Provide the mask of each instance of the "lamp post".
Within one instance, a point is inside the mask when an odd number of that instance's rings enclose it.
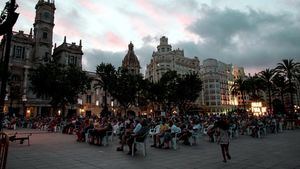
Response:
[[[2,77],[1,87],[0,96],[0,113],[3,113],[5,99],[7,80],[8,82],[8,69],[10,50],[11,46],[12,32],[12,28],[15,23],[17,20],[19,14],[17,13],[15,13],[15,11],[17,7],[15,0],[10,0],[10,2],[7,2],[6,5],[1,13],[0,20],[0,35],[6,35],[4,36],[6,44],[5,45],[5,53],[3,63],[4,67]]]
[[[23,109],[23,114],[25,118],[26,116],[26,112],[27,114],[26,108],[27,110],[26,105],[27,100],[26,95],[23,95],[22,97]]]

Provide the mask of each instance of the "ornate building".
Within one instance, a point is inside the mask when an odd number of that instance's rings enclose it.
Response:
[[[130,44],[128,46],[128,51],[124,58],[122,62],[122,67],[128,69],[129,72],[133,74],[139,74],[140,72],[140,67],[141,69],[139,61],[133,49],[134,47],[134,46],[130,41]]]
[[[203,89],[202,94],[200,99],[201,105],[206,106],[206,112],[214,114],[215,113],[225,113],[237,107],[242,99],[232,95],[231,88],[233,84],[235,79],[240,76],[244,76],[244,70],[242,67],[238,67],[231,64],[227,64],[219,61],[215,59],[206,59],[201,66],[201,75],[203,83]]]
[[[81,68],[82,68],[82,58],[83,54],[82,49],[82,43],[80,39],[79,45],[76,45],[76,43],[71,43],[71,44],[66,42],[66,37],[64,37],[64,41],[60,46],[56,47],[56,43],[55,45],[53,53],[53,59],[57,61],[59,63],[67,65],[71,65],[69,64],[75,65]]]
[[[52,59],[56,59],[61,63],[67,64],[73,63],[80,67],[81,67],[81,61],[83,53],[81,49],[81,40],[78,46],[74,43],[68,44],[65,37],[63,44],[53,49],[53,35],[55,7],[54,0],[39,0],[35,7],[35,21],[33,25],[34,29],[31,29],[29,34],[23,33],[25,31],[13,32],[9,62],[9,71],[11,74],[11,78],[7,88],[8,93],[6,102],[5,111],[8,112],[8,104],[13,108],[12,112],[22,115],[29,115],[48,114],[50,110],[49,98],[38,97],[30,90],[31,86],[28,76],[31,70],[35,68],[39,64],[44,64],[48,62]],[[0,57],[2,57],[4,52],[5,36],[0,43]],[[52,56],[52,49],[54,52]]]
[[[193,58],[190,58],[184,57],[184,51],[179,49],[173,50],[172,51],[172,47],[169,43],[168,45],[168,40],[169,39],[164,36],[160,38],[160,43],[157,47],[157,51],[152,53],[152,58],[150,62],[151,63],[147,65],[145,78],[151,80],[149,81],[157,82],[162,76],[165,73],[169,70],[173,71],[177,71],[178,74],[183,75],[181,74],[193,73],[197,73],[199,70],[199,66],[200,62],[197,57]]]

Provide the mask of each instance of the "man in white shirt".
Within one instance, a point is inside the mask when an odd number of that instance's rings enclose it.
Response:
[[[137,117],[135,120],[135,127],[132,132],[130,136],[127,141],[127,146],[128,144],[129,150],[128,155],[131,155],[133,150],[132,149],[132,145],[134,140],[134,137],[138,135],[142,128],[143,127],[141,123],[141,119]],[[137,150],[135,149],[134,149],[135,152]]]

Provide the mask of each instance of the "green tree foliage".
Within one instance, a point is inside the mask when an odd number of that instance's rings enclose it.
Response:
[[[143,79],[141,75],[138,75],[130,74],[127,69],[120,67],[117,72],[116,74],[116,78],[115,80],[111,91],[109,91],[112,96],[117,100],[125,112],[126,114],[126,112],[130,106],[136,105],[137,101],[137,98],[138,94],[141,90],[142,82],[143,84],[142,79]]]
[[[178,75],[176,71],[168,71],[164,74],[163,74],[159,82],[159,84],[160,82],[163,90],[164,90],[163,94],[163,104],[165,111],[170,111],[170,109],[176,106],[177,98],[177,94],[176,90],[178,81]]]
[[[284,102],[284,93],[286,93],[287,89],[287,82],[284,76],[280,74],[276,74],[272,80],[274,87],[274,94],[280,97],[281,100],[280,100],[283,105],[285,105]]]
[[[231,88],[231,93],[234,95],[239,95],[239,93],[242,97],[243,107],[245,111],[246,109],[245,97],[247,90],[247,86],[246,82],[242,77],[238,77],[234,82],[234,83]]]
[[[55,108],[60,108],[65,109],[65,106],[75,104],[77,103],[77,99],[79,94],[85,93],[89,86],[91,81],[90,80],[84,71],[83,71],[78,67],[71,65],[72,66],[67,66],[53,62],[44,65],[42,64],[36,69],[32,70],[29,76],[32,86],[32,90],[37,96],[50,98],[51,100],[50,104]]]
[[[96,83],[94,87],[97,88],[103,89],[104,93],[104,97],[103,110],[101,115],[103,116],[107,116],[108,111],[107,102],[107,96],[108,92],[111,93],[114,91],[113,86],[116,81],[116,71],[115,67],[111,64],[100,63],[102,64],[96,66],[96,73],[98,78],[96,79]]]
[[[293,113],[294,107],[294,100],[293,96],[295,89],[295,80],[298,69],[296,68],[298,67],[300,63],[298,62],[294,62],[294,60],[292,59],[284,59],[283,58],[282,63],[278,63],[276,68],[277,72],[281,74],[287,79],[288,85],[288,89],[287,89],[290,94],[290,102],[291,100],[290,108]]]
[[[262,100],[262,96],[260,95],[260,91],[264,91],[266,88],[263,84],[263,80],[259,78],[258,74],[253,75],[255,76],[250,76],[245,79],[246,91],[249,96],[251,100],[256,101],[260,101]]]
[[[273,69],[268,69],[264,70],[259,73],[259,77],[262,81],[262,84],[267,88],[268,94],[268,98],[269,108],[271,111],[272,107],[272,96],[271,92],[272,93],[273,82],[272,80],[275,75],[275,70]]]
[[[146,81],[146,90],[144,90],[144,95],[146,99],[147,97],[148,103],[153,109],[153,111],[156,106],[159,106],[164,102],[165,94],[166,91],[165,88],[161,82],[155,83],[151,82],[147,80]]]
[[[162,77],[158,83],[150,83],[148,99],[153,103],[157,104],[157,105],[161,104],[164,110],[168,112],[173,108],[178,107],[181,113],[185,113],[196,99],[199,97],[199,94],[202,89],[202,82],[197,74],[188,74],[181,76],[178,75],[176,71],[167,71]]]
[[[176,102],[179,108],[180,112],[186,112],[192,104],[192,103],[196,101],[196,100],[199,96],[200,92],[202,89],[202,82],[200,78],[199,79],[198,74],[187,74],[182,77],[178,77],[177,79],[176,92]]]

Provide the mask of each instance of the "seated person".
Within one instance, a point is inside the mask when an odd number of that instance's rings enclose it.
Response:
[[[94,130],[92,135],[93,137],[91,142],[92,144],[101,145],[99,146],[103,145],[102,142],[105,135],[106,137],[106,132],[108,131],[112,131],[112,126],[110,122],[108,122],[108,121],[105,117],[102,119],[102,123],[98,125],[99,124],[94,125]],[[94,141],[96,138],[96,143],[94,143]]]
[[[193,128],[192,126],[193,132],[193,133],[198,132],[202,129],[200,128],[202,128],[199,120],[195,120],[194,123]]]
[[[129,117],[129,119],[124,122],[125,128],[124,126],[124,131],[120,132],[120,145],[121,143],[120,147],[117,147],[117,151],[123,151],[123,148],[126,143],[127,140],[130,135],[135,127],[134,124],[133,117]]]
[[[127,140],[127,144],[129,148],[128,156],[129,155],[133,154],[132,153],[132,151],[136,152],[136,148],[134,146],[134,150],[133,150],[132,149],[132,145],[134,141],[134,138],[136,138],[136,141],[141,142],[143,142],[147,136],[147,131],[148,133],[149,129],[147,125],[146,120],[144,120],[136,119],[137,124],[134,129],[130,135]]]
[[[155,125],[153,136],[152,136],[154,144],[150,146],[152,147],[156,147],[157,136],[160,132],[160,127],[161,125],[158,121],[156,125],[156,127]]]
[[[181,128],[177,127],[174,122],[170,120],[169,122],[169,126],[171,126],[170,129],[169,129],[165,132],[164,141],[164,146],[165,144],[164,148],[167,149],[169,149],[169,144],[172,138],[174,138],[177,133],[177,137],[179,137],[181,133]]]
[[[87,133],[88,129],[92,129],[93,126],[91,122],[90,124],[90,121],[87,117],[82,124],[80,126],[76,133],[77,137],[77,141],[82,142],[86,141],[85,140],[85,133]]]
[[[162,148],[163,146],[164,140],[162,143],[161,140],[162,137],[163,141],[166,133],[169,129],[168,123],[167,125],[166,123],[166,119],[163,118],[161,122],[163,123],[160,125],[160,130],[158,134],[156,136],[156,142],[153,144],[158,143],[159,147],[158,145],[158,148]]]
[[[180,128],[181,128],[181,134],[179,138],[179,140],[182,140],[183,142],[183,144],[188,145],[190,145],[189,138],[190,136],[191,138],[192,134],[189,129],[189,127],[188,129],[184,123]]]

